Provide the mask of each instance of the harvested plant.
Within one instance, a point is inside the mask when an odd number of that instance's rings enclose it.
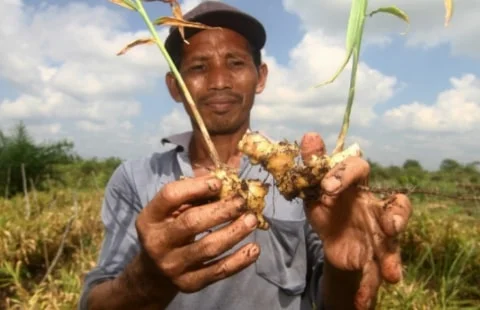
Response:
[[[247,132],[238,145],[240,151],[247,155],[253,164],[260,164],[272,175],[281,194],[288,200],[298,197],[303,199],[315,197],[318,193],[318,185],[329,170],[349,156],[362,156],[361,148],[356,143],[344,150],[344,142],[348,131],[355,92],[356,76],[365,22],[366,18],[379,13],[386,13],[400,18],[409,24],[409,18],[407,14],[396,6],[382,7],[367,14],[368,0],[352,0],[346,39],[346,49],[347,53],[341,66],[331,79],[317,86],[322,86],[334,82],[353,56],[352,67],[348,99],[341,128],[336,145],[331,156],[327,155],[319,157],[314,156],[304,163],[298,160],[300,156],[300,149],[296,143],[282,142],[274,142],[257,132]],[[128,45],[117,54],[122,55],[133,47],[144,44],[156,44],[162,53],[180,86],[193,115],[195,121],[200,129],[215,168],[212,173],[222,180],[223,186],[219,199],[234,195],[239,195],[246,199],[248,207],[257,217],[260,229],[268,229],[269,225],[263,217],[264,199],[268,192],[268,185],[258,180],[241,180],[235,170],[220,162],[218,155],[204,123],[192,97],[178,70],[157,34],[155,26],[165,25],[178,27],[184,42],[188,43],[184,34],[184,27],[207,29],[218,28],[184,20],[180,6],[176,0],[108,0],[114,3],[139,13],[153,37],[138,39]],[[171,5],[173,17],[162,17],[152,22],[145,9],[142,2],[152,2],[160,1]],[[453,0],[445,0],[445,27],[451,19],[453,9]]]

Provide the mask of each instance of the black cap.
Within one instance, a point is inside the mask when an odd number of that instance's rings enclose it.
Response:
[[[243,36],[249,41],[253,48],[260,50],[264,47],[266,40],[266,33],[264,27],[256,18],[241,11],[236,8],[219,1],[204,1],[188,12],[184,14],[183,18],[188,21],[199,22],[209,26],[220,27],[230,29],[237,32]],[[178,53],[183,42],[177,27],[171,27],[170,32],[165,42],[165,46],[169,54]],[[184,27],[186,39],[203,29]]]

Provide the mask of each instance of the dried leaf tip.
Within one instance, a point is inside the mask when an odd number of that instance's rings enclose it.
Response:
[[[453,14],[454,5],[453,4],[453,0],[444,0],[445,10],[445,27],[447,27],[448,26]]]
[[[137,9],[137,8],[134,3],[133,3],[129,0],[108,0],[111,2],[118,5],[131,10],[136,11]]]
[[[169,3],[172,8],[173,17],[161,17],[153,22],[156,25],[166,25],[171,26],[178,27],[181,36],[183,41],[187,44],[190,44],[185,38],[185,32],[184,28],[186,27],[202,29],[221,29],[221,27],[216,27],[208,26],[198,22],[187,21],[183,18],[183,14],[177,0],[159,0],[165,3]]]
[[[139,45],[150,44],[154,44],[155,42],[156,41],[152,38],[141,38],[143,39],[138,39],[130,43],[117,53],[117,56],[123,55],[124,54],[129,50],[134,47]]]

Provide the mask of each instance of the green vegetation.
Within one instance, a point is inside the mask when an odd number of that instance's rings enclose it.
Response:
[[[83,277],[95,264],[103,234],[99,213],[105,185],[110,175],[121,161],[117,158],[101,159],[83,159],[73,152],[73,144],[64,141],[56,144],[35,145],[22,124],[13,130],[11,135],[1,134],[0,163],[0,248],[0,309],[73,309],[78,301]],[[480,172],[478,163],[460,163],[452,159],[445,159],[437,171],[427,171],[416,160],[406,160],[403,166],[384,167],[371,161],[371,188],[388,193],[391,188],[402,188],[409,191],[414,205],[414,213],[407,232],[401,238],[405,270],[402,282],[396,285],[384,285],[380,292],[379,309],[480,309],[480,202],[473,198],[480,196]],[[26,178],[33,180],[34,187],[27,181],[27,190],[31,207],[29,220],[25,218],[25,199],[20,168],[25,163]],[[11,173],[8,198],[4,196],[9,166]],[[456,198],[445,198],[440,195]]]
[[[78,188],[103,188],[116,167],[121,163],[121,159],[114,157],[100,160],[96,158],[88,159],[83,159],[74,152],[74,146],[72,142],[65,140],[53,143],[36,144],[24,124],[21,122],[12,128],[10,134],[0,131],[0,197],[9,198],[23,192],[24,182],[29,191],[34,190],[44,191],[53,188],[66,188],[74,186]],[[24,168],[25,179],[22,175],[22,164]]]

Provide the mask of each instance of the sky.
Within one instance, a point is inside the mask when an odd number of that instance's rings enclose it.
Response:
[[[164,82],[167,65],[157,47],[153,45],[136,47],[123,56],[115,56],[118,51],[135,39],[149,37],[147,29],[138,13],[125,9],[106,0],[0,0],[0,130],[8,132],[18,121],[23,121],[38,142],[68,139],[74,142],[76,152],[85,157],[117,156],[126,159],[132,159],[163,151],[160,141],[165,136],[190,130],[190,122],[182,106],[171,99]],[[402,165],[406,159],[417,159],[426,169],[436,169],[444,158],[451,158],[463,163],[480,160],[480,11],[476,7],[478,0],[455,1],[455,11],[450,25],[445,28],[443,0],[397,0],[386,3],[382,0],[370,0],[369,11],[393,3],[407,12],[410,18],[410,25],[405,35],[406,24],[395,17],[379,14],[367,19],[357,79],[356,96],[346,145],[359,142],[365,157],[383,165]],[[260,130],[275,139],[300,140],[305,132],[314,131],[320,133],[327,143],[327,150],[333,149],[341,124],[347,100],[350,75],[350,65],[333,84],[318,88],[312,86],[330,78],[340,65],[345,54],[345,36],[351,0],[222,0],[227,3],[251,14],[263,23],[267,32],[267,43],[263,51],[263,59],[269,67],[269,75],[265,91],[257,97],[252,113],[252,129]],[[151,18],[171,15],[170,6],[161,2],[148,2],[145,7]],[[180,4],[184,13],[198,4],[201,0],[181,0]],[[160,38],[166,38],[167,28],[158,27]]]

